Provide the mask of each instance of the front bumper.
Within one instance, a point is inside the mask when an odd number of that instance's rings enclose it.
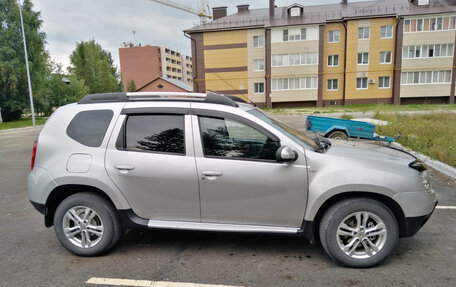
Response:
[[[403,229],[402,227],[401,230],[400,237],[410,237],[414,235],[421,229],[431,216],[434,211],[436,206],[437,206],[437,202],[436,201],[434,207],[432,210],[429,214],[423,216],[411,217],[405,217]]]

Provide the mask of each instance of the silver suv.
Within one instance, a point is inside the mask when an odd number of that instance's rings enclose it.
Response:
[[[78,102],[59,108],[48,120],[35,143],[32,159],[32,170],[28,178],[28,189],[31,202],[44,216],[46,227],[54,226],[56,236],[63,246],[75,254],[83,256],[95,256],[106,252],[114,246],[126,228],[158,228],[215,231],[295,234],[309,239],[312,243],[320,241],[330,257],[339,264],[352,267],[366,267],[379,264],[392,252],[399,238],[414,235],[430,217],[437,203],[425,166],[410,154],[402,151],[376,145],[311,138],[268,116],[252,105],[240,102],[236,98],[213,94],[143,93],[90,94]]]

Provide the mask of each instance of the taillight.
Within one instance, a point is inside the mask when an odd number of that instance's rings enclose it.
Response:
[[[37,140],[34,141],[32,156],[31,161],[31,169],[33,170],[35,162],[36,153],[37,145]]]
[[[309,130],[310,130],[311,126],[311,121],[309,120],[307,120],[306,125],[306,129]]]

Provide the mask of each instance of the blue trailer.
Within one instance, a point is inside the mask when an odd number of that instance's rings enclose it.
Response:
[[[315,116],[307,116],[306,127],[307,131],[312,131],[323,134],[324,137],[339,139],[358,138],[383,141],[390,142],[394,142],[394,137],[380,136],[375,133],[375,125],[366,122],[343,119]]]

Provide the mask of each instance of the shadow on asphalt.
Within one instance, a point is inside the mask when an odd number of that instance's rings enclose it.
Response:
[[[320,244],[312,245],[308,240],[303,237],[288,235],[262,234],[245,234],[237,233],[190,231],[147,230],[130,230],[121,240],[117,246],[112,252],[118,252],[127,253],[130,251],[135,252],[146,247],[150,247],[154,249],[173,249],[177,247],[183,247],[188,250],[195,250],[225,252],[232,256],[237,254],[258,252],[263,253],[268,253],[270,256],[286,254],[290,256],[297,256],[298,259],[309,258],[315,256],[319,257],[323,260],[330,260],[326,256],[323,249]]]

